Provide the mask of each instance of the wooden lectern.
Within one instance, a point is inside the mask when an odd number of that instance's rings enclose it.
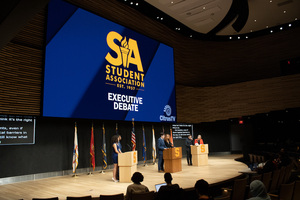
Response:
[[[209,154],[208,148],[208,144],[200,144],[199,146],[193,145],[195,146],[191,146],[192,161],[192,165],[195,166],[208,165],[208,152]]]
[[[165,164],[164,170],[165,168],[165,172],[169,172],[170,173],[182,171],[182,165],[181,161],[182,155],[182,148],[180,147],[177,147],[173,148],[165,149],[163,152],[164,166]]]
[[[119,181],[122,182],[129,183],[131,182],[131,178],[133,174],[133,173],[137,171],[137,162],[138,158],[137,155],[137,151],[129,151],[131,152],[127,152],[119,154],[118,155],[119,176]]]

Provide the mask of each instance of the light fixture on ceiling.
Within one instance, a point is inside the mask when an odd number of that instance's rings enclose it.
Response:
[[[237,38],[240,39],[240,37]]]
[[[287,25],[290,27],[293,25],[291,24]]]
[[[158,19],[161,17],[157,16],[157,20]]]
[[[283,13],[285,14],[287,11],[284,10]]]
[[[269,28],[269,26],[266,26],[266,28]]]
[[[163,20],[163,17],[159,18],[162,20]]]
[[[253,30],[250,30],[250,32],[253,32]]]
[[[190,35],[191,38],[194,36]]]
[[[171,1],[171,5],[172,4],[175,2]]]
[[[130,2],[131,5],[133,5],[133,2]]]
[[[247,39],[248,39],[248,36],[244,37]]]
[[[283,27],[280,27],[280,30],[283,30]]]
[[[258,20],[254,19],[254,23],[255,22]]]
[[[232,38],[233,37],[229,37],[230,41]]]
[[[272,0],[270,0],[270,3],[272,3]]]
[[[270,30],[270,33],[273,33],[273,30]]]
[[[140,4],[136,3],[136,7],[137,6]]]
[[[298,20],[296,17],[295,20]]]
[[[206,9],[205,5],[203,8],[204,9]]]

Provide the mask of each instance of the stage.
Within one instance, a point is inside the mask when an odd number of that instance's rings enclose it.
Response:
[[[76,178],[69,176],[63,176],[32,181],[3,185],[0,186],[0,199],[19,199],[30,200],[33,198],[40,198],[59,197],[59,199],[66,199],[67,196],[83,196],[90,195],[93,197],[99,197],[100,194],[109,194],[126,193],[126,188],[130,183],[116,183],[112,181],[112,170],[107,170],[104,175],[95,171],[93,175],[81,174]],[[200,179],[205,179],[211,184],[227,180],[241,175],[238,171],[244,170],[248,167],[243,163],[233,160],[243,155],[216,155],[214,156],[209,156],[208,165],[197,167],[187,165],[185,157],[182,160],[182,172],[172,173],[173,179],[173,183],[178,183],[183,188],[189,188],[193,187],[196,181]],[[144,180],[143,184],[147,186],[150,191],[155,190],[155,184],[164,182],[163,173],[157,173],[157,165],[148,164],[148,166],[138,165],[138,171],[144,175]]]

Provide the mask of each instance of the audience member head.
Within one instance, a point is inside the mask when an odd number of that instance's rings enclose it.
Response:
[[[192,140],[192,135],[188,135],[188,139],[191,140]]]
[[[132,182],[136,184],[141,184],[139,183],[143,182],[144,177],[140,172],[136,172],[132,175],[131,180]]]
[[[202,138],[201,134],[200,136],[199,134],[197,137],[198,140]]]
[[[165,134],[162,132],[161,131],[160,136],[163,140],[165,138]]]
[[[208,182],[202,179],[200,180],[198,180],[195,185],[194,187],[200,197],[201,194],[201,196],[203,195],[207,195],[209,194],[208,189],[209,189],[209,185]]]
[[[165,181],[167,184],[171,184],[173,179],[171,174],[169,173],[165,173],[164,176]]]
[[[263,183],[259,180],[255,180],[251,182],[250,187],[250,192],[253,197],[259,197],[263,199],[269,200],[270,198]]]
[[[117,135],[113,135],[111,140],[112,142],[112,144],[120,142],[119,141],[119,136]]]

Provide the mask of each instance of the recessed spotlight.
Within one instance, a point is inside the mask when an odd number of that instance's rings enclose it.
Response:
[[[256,20],[255,18],[254,22],[258,21]]]
[[[286,12],[284,9],[283,13],[285,14]]]
[[[270,33],[273,33],[273,30],[270,30]]]
[[[159,19],[159,16],[157,16],[157,19]]]
[[[248,39],[248,36],[244,37],[247,39]]]
[[[140,4],[136,3],[136,7],[137,6]]]
[[[240,37],[237,38],[240,39]]]
[[[296,17],[295,20],[298,20]]]
[[[250,32],[253,32],[253,30],[250,30]]]
[[[229,37],[230,41],[232,38],[233,37]]]
[[[280,27],[280,30],[283,30],[283,27]]]
[[[171,1],[171,5],[172,4],[175,2]]]
[[[203,8],[204,9],[206,9],[205,5]]]
[[[270,3],[272,3],[272,0],[270,0]]]
[[[133,3],[134,2],[130,2],[131,6]]]
[[[290,27],[293,25],[291,24],[287,25]]]
[[[269,28],[269,26],[266,26],[266,28]]]
[[[190,37],[193,37],[191,34]]]
[[[162,20],[163,20],[163,17],[159,18]]]

